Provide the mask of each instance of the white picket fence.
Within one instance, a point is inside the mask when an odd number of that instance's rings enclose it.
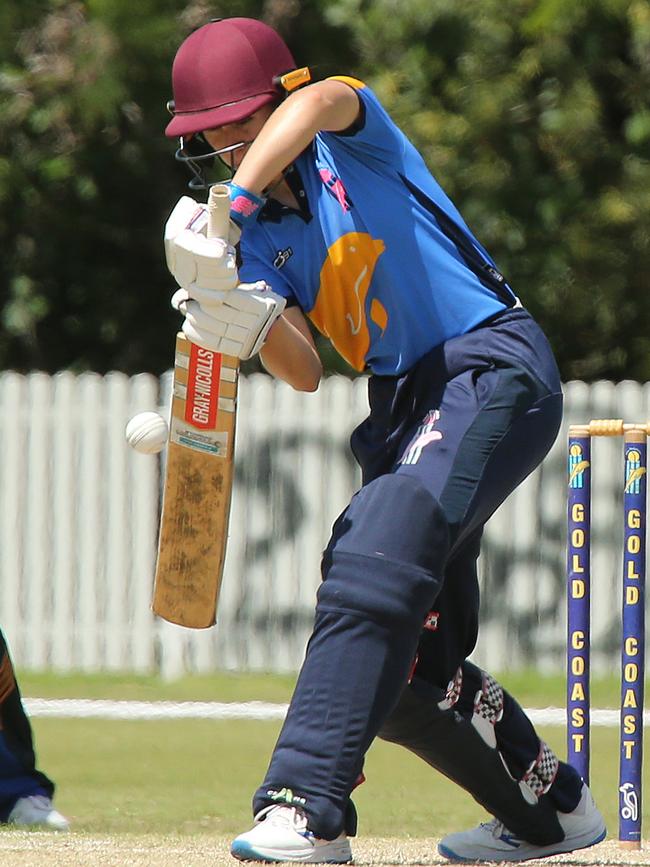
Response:
[[[218,668],[293,671],[299,666],[311,627],[321,552],[333,521],[358,486],[359,476],[347,446],[350,431],[366,413],[365,381],[334,377],[325,380],[316,394],[300,394],[262,374],[241,380],[236,451],[237,464],[226,566],[217,626],[197,632],[161,622],[150,611],[161,481],[161,458],[133,453],[125,444],[123,432],[128,417],[146,408],[167,412],[170,378],[97,374],[20,375],[9,372],[0,375],[0,619],[17,664],[29,670],[162,672],[166,677]],[[476,659],[495,670],[532,665],[550,669],[564,665],[565,430],[541,469],[531,476],[489,522],[481,564],[483,626]],[[620,494],[622,487],[620,441],[600,440],[594,445],[594,654],[597,667],[616,666],[621,565]],[[650,387],[630,382],[587,385],[576,382],[566,385],[566,424],[598,417],[650,418]]]

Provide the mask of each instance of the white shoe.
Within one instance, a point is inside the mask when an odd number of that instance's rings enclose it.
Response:
[[[294,862],[314,864],[336,864],[352,862],[352,854],[348,840],[344,832],[331,842],[315,836],[307,827],[307,818],[303,810],[298,807],[286,805],[270,805],[259,812],[255,818],[256,825],[249,831],[238,836],[232,843],[231,854],[236,858],[243,861],[272,862]]]
[[[494,819],[471,830],[448,835],[439,843],[438,850],[441,855],[453,861],[495,861],[521,861],[540,858],[584,848],[594,845],[602,841],[606,835],[606,829],[603,817],[595,804],[587,786],[583,785],[581,799],[576,808],[570,814],[558,812],[558,819],[565,833],[565,840],[546,846],[537,846],[516,837],[498,820]]]
[[[68,820],[54,808],[50,798],[43,795],[31,795],[19,799],[14,806],[7,819],[7,823],[24,826],[41,827],[52,830],[61,831],[69,831],[69,825]]]

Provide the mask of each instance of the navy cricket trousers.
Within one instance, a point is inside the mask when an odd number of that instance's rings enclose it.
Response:
[[[332,840],[348,825],[349,797],[362,768],[365,753],[400,697],[417,653],[418,676],[444,687],[474,647],[477,638],[479,601],[476,566],[482,527],[492,513],[545,456],[556,437],[563,413],[559,374],[546,338],[526,310],[514,307],[471,332],[436,347],[403,376],[369,378],[370,416],[354,431],[350,445],[363,471],[363,485],[337,520],[324,555],[314,628],[288,713],[264,781],[253,799],[255,813],[272,802],[290,797],[306,809],[310,828],[319,836]],[[423,623],[435,604],[441,619],[439,632],[423,632]]]

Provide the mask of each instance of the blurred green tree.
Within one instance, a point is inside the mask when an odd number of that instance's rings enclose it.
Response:
[[[2,30],[1,95],[5,108],[0,119],[0,229],[4,245],[0,277],[7,291],[1,314],[3,328],[0,351],[3,366],[52,370],[67,367],[103,371],[111,367],[128,370],[166,367],[157,333],[169,317],[163,304],[158,323],[144,313],[166,289],[158,242],[165,209],[174,196],[173,177],[157,143],[164,114],[168,58],[176,27],[167,2],[38,3],[27,1],[10,5],[14,18]]]
[[[167,304],[172,287],[162,258],[161,233],[166,215],[186,185],[184,169],[172,161],[174,144],[163,137],[171,62],[177,46],[189,31],[212,17],[242,15],[264,18],[284,34],[299,62],[311,64],[319,78],[335,72],[355,73],[374,87],[392,115],[421,149],[429,165],[551,337],[565,378],[650,378],[650,313],[646,299],[650,250],[650,7],[646,0],[360,0],[234,0],[228,4],[203,0],[5,0],[0,9],[0,176],[0,366],[22,370],[63,368],[160,372],[170,366],[170,345],[178,320]],[[329,370],[347,369],[324,348]]]

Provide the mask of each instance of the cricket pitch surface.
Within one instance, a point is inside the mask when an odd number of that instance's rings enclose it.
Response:
[[[0,830],[0,865],[15,867],[50,867],[146,867],[234,867],[239,863],[229,855],[229,839],[213,835],[192,835],[102,836],[80,833],[61,834],[39,831],[23,831],[8,828]],[[352,841],[356,867],[431,867],[450,863],[437,854],[437,839],[360,838]],[[646,841],[642,850],[622,849],[615,840],[608,840],[591,848],[527,863],[532,864],[546,863],[571,867],[583,865],[603,865],[609,867],[620,865],[650,864],[650,841]]]

